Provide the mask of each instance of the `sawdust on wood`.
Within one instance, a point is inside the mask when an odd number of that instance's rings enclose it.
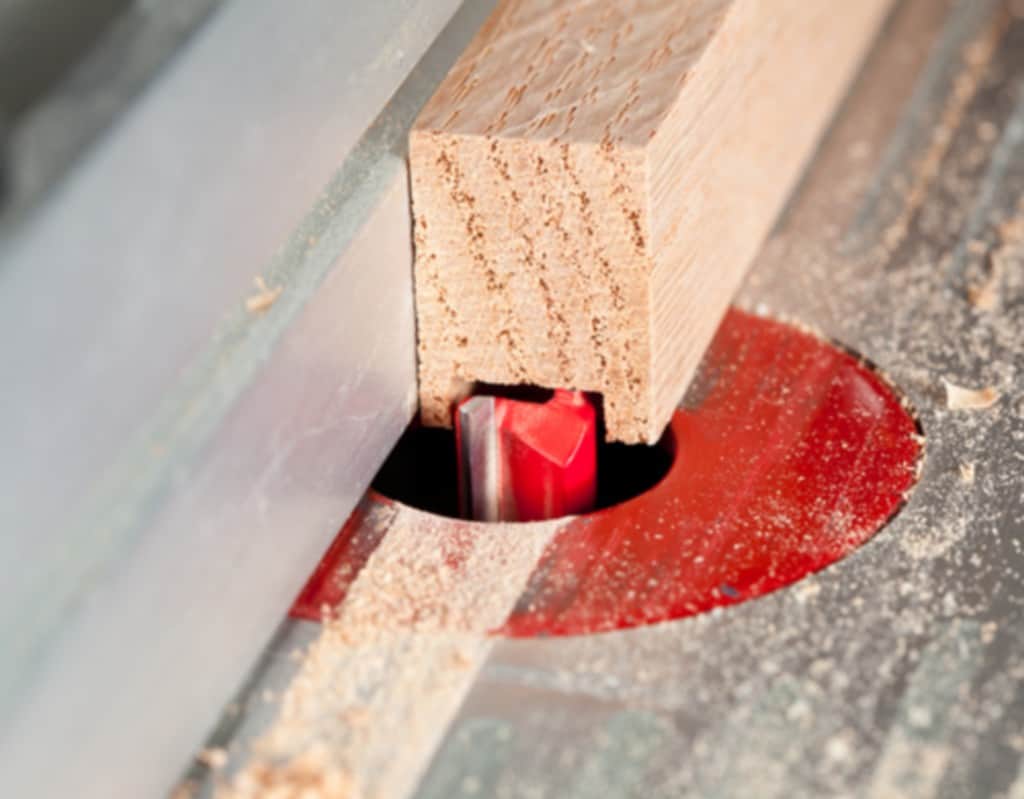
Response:
[[[444,519],[396,505],[378,507],[365,522],[386,527],[381,543],[358,574],[340,608],[325,613],[321,635],[304,653],[301,667],[281,697],[277,718],[252,746],[249,758],[216,792],[217,799],[282,799],[384,797],[404,795],[412,786],[492,644],[487,634],[505,621],[559,521],[522,525],[480,524]]]
[[[282,763],[270,763],[260,760],[255,760],[239,773],[232,784],[230,795],[236,799],[360,799],[361,795],[350,773],[332,762],[332,757],[324,744],[316,744],[304,752]]]

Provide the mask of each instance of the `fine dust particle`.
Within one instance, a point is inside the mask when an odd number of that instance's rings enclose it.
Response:
[[[227,752],[222,748],[208,748],[200,751],[196,758],[199,762],[214,770],[222,769],[226,765],[228,758]]]
[[[961,463],[959,469],[961,480],[965,485],[972,485],[975,480],[975,463]]]
[[[257,276],[254,280],[254,284],[257,292],[246,299],[246,309],[251,313],[259,313],[267,310],[273,305],[280,295],[283,290],[283,286],[277,286],[272,288],[267,285],[262,276]]]
[[[907,719],[912,727],[919,729],[928,729],[932,724],[932,714],[930,709],[924,706],[915,705],[908,708]]]
[[[980,410],[990,408],[999,400],[1001,394],[993,387],[989,386],[979,389],[972,389],[963,387],[943,379],[946,392],[946,407],[951,410]]]
[[[805,724],[812,719],[813,713],[811,706],[804,700],[800,699],[792,703],[786,710],[786,716],[788,721],[800,724]]]
[[[832,737],[826,742],[825,751],[826,758],[833,763],[844,763],[851,760],[853,753],[853,748],[847,736],[841,733]]]

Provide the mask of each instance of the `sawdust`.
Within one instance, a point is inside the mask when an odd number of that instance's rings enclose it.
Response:
[[[967,485],[971,485],[974,483],[976,474],[976,468],[974,463],[962,463],[959,468],[961,482]]]
[[[294,799],[319,796],[341,799],[400,796],[409,789],[492,644],[487,633],[505,621],[558,522],[523,525],[486,525],[443,519],[397,505],[378,508],[367,517],[367,524],[385,525],[387,533],[354,581],[341,607],[326,614],[320,637],[305,651],[300,669],[281,698],[277,718],[251,747],[251,759],[217,790],[217,799],[249,799],[258,795]]]
[[[926,526],[906,530],[900,538],[899,545],[904,554],[916,561],[934,560],[946,554],[967,536],[968,528],[967,519],[954,517]]]
[[[306,751],[282,763],[272,764],[258,760],[249,764],[235,779],[230,792],[233,799],[360,799],[361,795],[350,773],[334,764],[330,754],[323,744],[315,744]]]
[[[256,276],[253,281],[257,292],[247,298],[245,303],[247,311],[251,313],[259,313],[264,312],[273,306],[283,290],[283,286],[269,287],[262,276]]]
[[[978,389],[965,388],[943,378],[946,395],[946,408],[956,411],[963,410],[982,410],[990,408],[997,403],[1000,398],[1000,394],[993,386],[988,386]]]

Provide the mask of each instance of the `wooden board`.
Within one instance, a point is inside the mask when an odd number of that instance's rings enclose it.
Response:
[[[450,425],[452,404],[476,382],[582,389],[601,393],[609,440],[654,442],[661,435],[750,260],[769,230],[887,12],[891,0],[828,2],[821,0],[505,0],[496,10],[423,110],[410,136],[421,407],[426,424]]]

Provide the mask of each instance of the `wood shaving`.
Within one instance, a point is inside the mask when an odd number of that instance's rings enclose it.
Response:
[[[1000,394],[994,387],[988,386],[978,389],[965,388],[943,379],[946,392],[946,407],[950,410],[982,410],[992,407],[1000,398]]]
[[[269,287],[262,276],[257,276],[254,281],[257,292],[246,299],[246,309],[251,313],[259,313],[268,310],[277,300],[283,290],[283,286]]]

